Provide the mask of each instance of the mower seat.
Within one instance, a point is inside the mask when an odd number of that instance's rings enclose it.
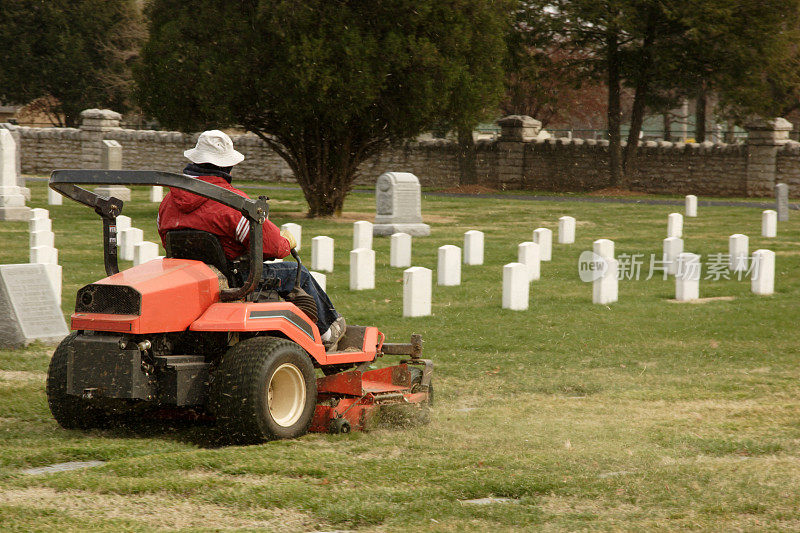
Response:
[[[175,230],[167,232],[165,241],[166,257],[170,258],[196,260],[201,261],[216,268],[225,276],[230,287],[238,286],[233,272],[217,236],[205,231],[189,229]]]

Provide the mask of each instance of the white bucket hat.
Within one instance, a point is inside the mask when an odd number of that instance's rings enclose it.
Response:
[[[202,133],[199,137],[195,147],[184,152],[185,157],[194,163],[198,164],[205,163],[210,163],[220,167],[229,167],[237,164],[244,160],[244,155],[234,149],[233,143],[229,136],[220,130],[210,130]]]

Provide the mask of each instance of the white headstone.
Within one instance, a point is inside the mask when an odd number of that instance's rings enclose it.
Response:
[[[62,280],[63,270],[61,265],[55,264],[44,264],[48,279],[50,282],[57,303],[60,307],[62,296]]]
[[[390,266],[398,268],[406,268],[411,266],[411,257],[412,237],[406,233],[401,232],[392,234],[390,238]]]
[[[134,257],[134,246],[143,241],[143,230],[136,228],[130,228],[121,232],[119,255],[119,259],[129,261],[133,261]]]
[[[533,233],[533,241],[539,245],[540,261],[550,261],[552,257],[552,231],[547,228],[537,228]]]
[[[679,255],[683,252],[684,244],[683,239],[675,237],[669,237],[663,240],[663,261],[668,275],[675,275],[677,268],[677,260]]]
[[[375,235],[388,235],[400,232],[415,236],[426,236],[430,234],[430,227],[422,222],[421,209],[421,191],[418,178],[413,174],[406,172],[386,172],[377,179],[375,192],[376,198],[376,216],[373,230]]]
[[[484,261],[484,236],[483,232],[476,230],[470,230],[464,233],[464,264],[469,265],[482,265]]]
[[[0,265],[0,348],[12,348],[27,344],[35,340],[41,340],[47,342],[58,342],[69,334],[60,306],[60,301],[56,300],[51,282],[48,277],[46,265],[37,264],[15,264],[13,265]]]
[[[34,231],[29,233],[29,248],[32,248],[40,246],[46,246],[53,247],[55,246],[54,237],[54,232],[46,230],[42,230],[40,231]]]
[[[38,246],[36,247],[30,248],[30,263],[51,264],[58,264],[58,250],[51,246]]]
[[[568,216],[563,216],[559,218],[558,237],[558,242],[561,244],[571,244],[575,242],[576,221],[574,217]]]
[[[696,254],[683,252],[678,257],[675,277],[676,283],[676,300],[681,301],[689,301],[699,299],[699,283],[701,275],[702,266],[700,262],[700,256]]]
[[[777,236],[777,212],[774,210],[764,210],[762,213],[762,237],[773,238]]]
[[[132,227],[131,221],[130,217],[124,215],[120,215],[116,217],[116,221],[117,233],[119,233]]]
[[[365,221],[356,221],[353,226],[353,249],[363,248],[372,249],[373,225],[371,222]]]
[[[423,267],[411,267],[403,271],[403,316],[410,317],[429,316],[431,313],[432,274],[431,270]]]
[[[618,260],[607,257],[602,257],[606,263],[607,267],[606,271],[600,276],[593,281],[593,304],[607,305],[618,301]]]
[[[528,241],[530,242],[524,242],[518,245],[518,262],[526,265],[529,281],[537,280],[540,279],[540,264],[539,245],[536,243]]]
[[[132,227],[130,217],[124,215],[116,216],[117,240],[117,246],[120,251],[124,244],[124,232]]]
[[[110,170],[122,170],[122,146],[116,140],[101,140],[101,169]],[[131,201],[131,193],[129,187],[105,185],[100,187],[95,188],[95,193],[102,196],[111,197],[115,197],[126,202]]]
[[[730,257],[729,262],[729,269],[735,272],[747,271],[748,267],[749,250],[749,239],[747,235],[739,234],[734,234],[729,237],[729,253]]]
[[[284,223],[280,229],[290,232],[294,236],[296,243],[295,248],[298,252],[301,248],[302,232],[302,228],[299,224],[293,223]]]
[[[33,218],[29,220],[29,232],[52,231],[52,221],[48,218]]]
[[[29,220],[38,219],[49,219],[49,210],[42,208],[33,208],[29,210],[30,215]]]
[[[311,270],[312,271],[308,271],[323,291],[324,293],[327,289],[327,276],[323,273]]]
[[[513,310],[528,310],[530,294],[530,287],[528,270],[527,266],[521,263],[510,263],[503,266],[502,308]]]
[[[47,199],[48,205],[63,205],[63,196],[58,192],[48,187],[47,190]]]
[[[774,293],[775,270],[775,252],[767,249],[759,249],[754,252],[752,257],[753,263],[751,278],[751,290],[754,294],[761,295],[770,295]]]
[[[776,206],[778,221],[789,221],[789,192],[788,185],[784,183],[775,184]]]
[[[122,170],[122,147],[119,142],[112,140],[101,140],[101,168],[105,170]]]
[[[160,203],[163,199],[163,186],[152,186],[149,192],[149,198],[150,202],[156,203]]]
[[[374,250],[366,248],[358,248],[350,251],[350,290],[363,290],[375,288],[375,254]]]
[[[682,238],[683,222],[683,216],[679,213],[672,213],[668,215],[668,222],[667,237],[675,237]]]
[[[593,252],[598,255],[604,258],[613,259],[615,252],[615,246],[614,241],[607,239],[598,239],[593,242]]]
[[[134,245],[133,256],[133,262],[134,266],[142,264],[157,258],[159,257],[159,246],[157,243],[148,241],[143,241]]]
[[[121,170],[123,158],[122,155],[122,147],[119,142],[112,140],[101,140],[101,169],[108,170]],[[131,192],[129,188],[121,186],[117,186],[105,185],[94,189],[96,194],[107,197],[114,197],[126,202],[131,201]]]
[[[326,236],[317,236],[312,239],[311,264],[311,269],[319,271],[332,272],[334,267],[334,239]]]
[[[685,200],[685,217],[697,217],[697,197],[694,195],[686,195]]]
[[[17,172],[17,148],[11,132],[6,129],[0,129],[0,220],[29,220],[29,209],[25,205],[25,197],[19,183]]]
[[[461,281],[461,249],[453,245],[445,245],[438,248],[438,257],[437,280],[438,285],[447,286],[453,286],[460,285]]]

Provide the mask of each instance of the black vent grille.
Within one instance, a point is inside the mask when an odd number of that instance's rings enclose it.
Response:
[[[75,312],[126,315],[140,315],[141,309],[141,294],[131,287],[99,284],[91,284],[84,287],[77,292]]]

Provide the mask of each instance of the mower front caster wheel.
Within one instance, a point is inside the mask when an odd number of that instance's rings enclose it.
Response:
[[[316,406],[317,395],[314,368],[309,356],[299,345],[288,340],[270,337],[255,337],[238,343],[226,352],[213,376],[210,395],[211,407],[223,436],[237,443],[254,443],[275,439],[289,439],[299,437],[308,431]]]
[[[341,418],[335,418],[330,421],[329,430],[331,434],[346,434],[351,432],[351,425],[347,419]]]

